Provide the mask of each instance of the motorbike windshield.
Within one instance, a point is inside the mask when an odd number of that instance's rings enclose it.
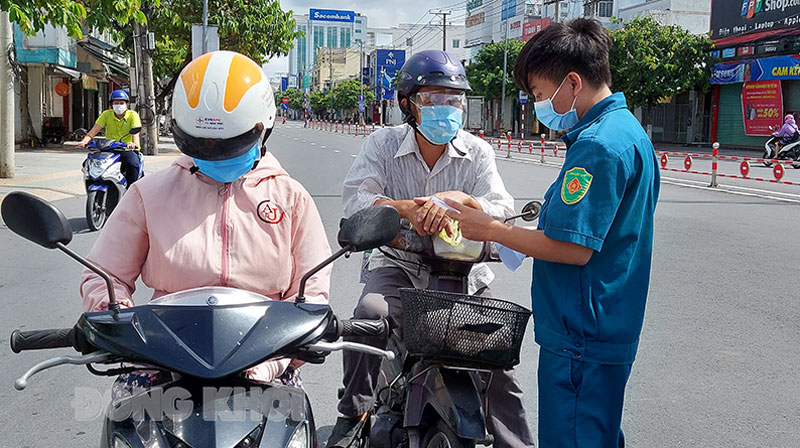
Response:
[[[96,347],[133,362],[144,362],[193,376],[205,378],[217,378],[239,372],[260,362],[289,353],[321,336],[332,317],[331,309],[325,305],[276,301],[254,292],[222,287],[204,287],[180,292],[160,297],[144,305],[123,309],[116,320],[110,312],[85,313],[78,325]]]
[[[255,304],[270,301],[268,297],[250,291],[226,287],[202,287],[170,294],[151,300],[150,304],[173,306],[189,306],[206,305],[210,302],[217,305],[240,305]]]

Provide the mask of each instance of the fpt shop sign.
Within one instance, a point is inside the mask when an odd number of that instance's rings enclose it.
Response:
[[[783,115],[783,106],[781,80],[748,82],[743,84],[742,97],[745,134],[755,136],[769,136],[772,132],[768,126],[781,124]]]
[[[352,23],[355,19],[355,12],[353,11],[330,10],[316,9],[310,9],[309,16],[311,20],[321,21],[344,22]]]
[[[712,2],[711,19],[711,39],[718,39],[751,33],[769,31],[784,28],[800,26],[800,0],[716,0]]]

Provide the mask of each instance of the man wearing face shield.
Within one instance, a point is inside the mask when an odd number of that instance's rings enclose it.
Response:
[[[493,150],[489,144],[461,129],[469,84],[462,64],[443,51],[429,50],[416,53],[407,60],[396,76],[397,99],[404,114],[405,124],[379,130],[368,138],[345,179],[342,198],[344,214],[349,216],[361,209],[380,204],[391,205],[397,209],[401,217],[409,220],[420,235],[435,235],[443,231],[451,235],[453,230],[444,210],[434,203],[432,197],[446,198],[483,211],[499,219],[513,215],[513,201],[497,171]],[[425,287],[428,281],[427,273],[374,251],[369,262],[370,274],[354,313],[354,317],[373,319],[383,317],[402,318],[398,288]],[[344,392],[338,408],[341,415],[328,441],[327,447],[348,446],[361,416],[372,407],[381,361],[378,357],[344,351]],[[522,392],[511,371],[499,371],[494,374],[488,393],[488,430],[494,435],[496,447],[517,447],[534,446],[522,404]],[[491,295],[488,287],[494,276],[486,265],[475,265],[468,279],[470,294]],[[416,257],[408,253],[387,249],[396,258],[414,262]],[[359,342],[385,347],[386,341],[358,338]]]
[[[110,96],[111,108],[101,113],[94,125],[77,146],[83,148],[105,127],[105,138],[117,140],[127,144],[127,150],[114,151],[120,155],[121,170],[126,179],[126,184],[129,186],[139,178],[139,156],[134,151],[140,147],[140,138],[138,134],[130,134],[131,128],[142,128],[141,120],[137,112],[129,109],[130,98],[126,90],[114,90]]]

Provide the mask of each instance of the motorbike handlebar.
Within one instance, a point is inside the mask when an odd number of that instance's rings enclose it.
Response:
[[[340,330],[341,336],[349,337],[353,336],[382,337],[388,337],[390,327],[386,319],[371,320],[365,319],[348,319],[340,321]]]
[[[64,348],[76,346],[76,332],[75,328],[66,328],[62,329],[55,329],[24,331],[16,330],[12,332],[10,339],[10,345],[13,352],[18,353],[25,350],[33,350],[57,348]]]

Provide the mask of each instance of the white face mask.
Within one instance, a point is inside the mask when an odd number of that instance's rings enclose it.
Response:
[[[114,104],[116,105],[112,105],[112,108],[115,113],[115,114],[120,115],[124,114],[127,109],[127,105],[123,104]]]

